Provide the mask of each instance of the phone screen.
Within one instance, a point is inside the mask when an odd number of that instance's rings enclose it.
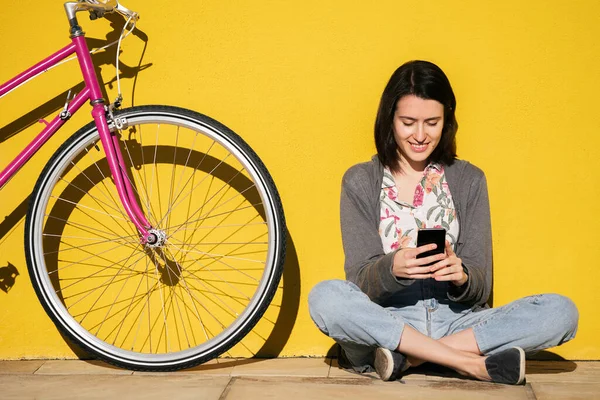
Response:
[[[436,249],[425,252],[418,255],[417,254],[417,258],[423,258],[432,255],[443,253],[445,249],[445,244],[446,230],[442,228],[428,228],[424,229],[419,229],[417,239],[417,247],[419,247],[428,244],[434,243],[437,245]]]

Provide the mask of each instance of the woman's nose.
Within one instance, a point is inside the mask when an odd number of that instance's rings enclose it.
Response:
[[[419,141],[420,142],[424,141],[426,138],[426,136],[424,124],[417,124],[417,128],[413,136],[414,136],[415,140]]]

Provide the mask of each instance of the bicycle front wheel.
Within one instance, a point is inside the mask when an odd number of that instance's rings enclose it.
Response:
[[[26,222],[25,239],[29,272],[36,292],[47,313],[61,331],[86,350],[113,364],[135,370],[173,370],[190,367],[214,358],[231,348],[253,328],[269,305],[281,279],[285,249],[285,221],[278,193],[268,172],[258,157],[240,137],[221,124],[203,115],[181,108],[158,106],[142,106],[119,111],[114,115],[126,123],[120,134],[120,145],[135,196],[152,226],[163,235],[164,244],[154,247],[141,243],[138,232],[123,209],[110,173],[95,124],[87,124],[62,145],[44,169],[33,192]]]

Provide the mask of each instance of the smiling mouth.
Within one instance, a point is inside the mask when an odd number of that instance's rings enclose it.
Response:
[[[418,144],[409,142],[410,145],[414,152],[422,152],[426,150],[429,144],[429,142],[421,144]]]

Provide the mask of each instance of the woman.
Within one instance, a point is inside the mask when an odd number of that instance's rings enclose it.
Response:
[[[371,161],[353,166],[344,174],[341,199],[341,220],[347,280],[324,281],[315,286],[309,296],[310,314],[319,329],[339,343],[344,357],[356,371],[365,372],[374,368],[383,380],[395,380],[410,367],[430,362],[452,368],[461,374],[485,381],[522,385],[525,371],[525,354],[561,344],[575,337],[578,323],[578,311],[573,302],[564,296],[553,294],[530,296],[497,308],[489,308],[487,304],[492,285],[492,246],[488,194],[485,177],[482,171],[468,162],[456,159],[456,100],[448,79],[439,67],[426,61],[412,61],[403,65],[394,72],[382,95],[375,125],[375,139],[377,154]],[[416,247],[418,229],[440,227],[446,228],[446,245],[443,253],[420,258],[416,256],[437,247],[433,244]]]

